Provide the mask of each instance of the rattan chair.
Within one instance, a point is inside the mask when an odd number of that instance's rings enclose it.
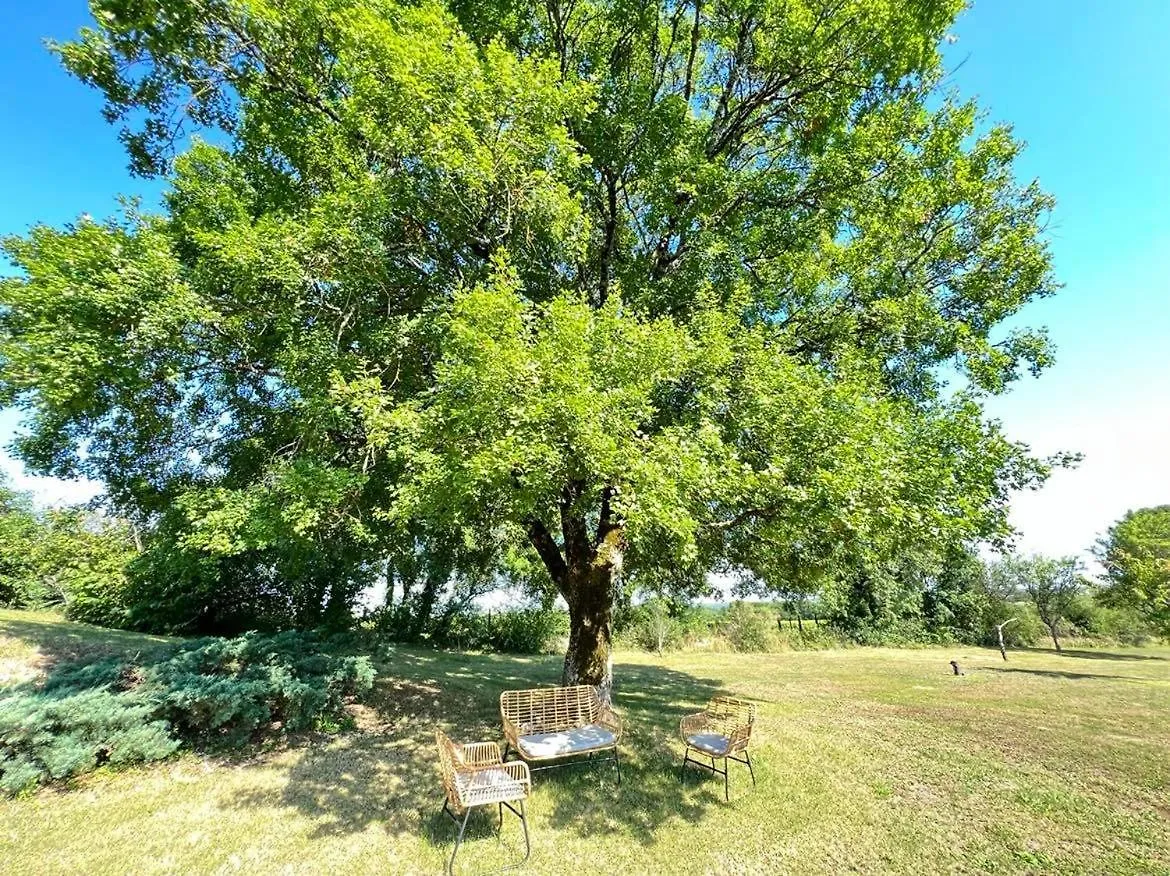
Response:
[[[503,763],[498,745],[494,742],[484,742],[461,745],[455,744],[440,729],[435,732],[445,796],[443,811],[460,827],[453,852],[446,868],[447,873],[453,873],[455,858],[459,850],[472,808],[498,804],[499,822],[502,829],[504,806],[520,818],[525,842],[524,859],[500,869],[512,869],[526,862],[530,854],[530,842],[524,802],[530,794],[531,782],[527,765],[522,762]]]
[[[680,734],[686,746],[683,763],[680,769],[680,781],[684,779],[686,766],[692,764],[724,776],[725,800],[729,800],[729,778],[728,761],[733,760],[748,766],[754,788],[756,783],[748,749],[756,710],[755,705],[747,701],[723,696],[713,698],[703,712],[685,716],[680,723]],[[711,759],[710,765],[692,758],[692,752]],[[715,765],[718,758],[723,760],[722,771]],[[743,757],[736,757],[741,752]]]
[[[621,780],[618,746],[622,732],[622,723],[617,715],[601,698],[597,687],[587,685],[504,691],[500,698],[500,710],[506,740],[505,759],[511,751],[532,764],[532,771],[594,761],[596,755],[611,750],[619,785]],[[566,761],[578,755],[586,755],[586,760]]]

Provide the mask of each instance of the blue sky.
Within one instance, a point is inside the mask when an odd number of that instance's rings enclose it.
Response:
[[[1083,552],[1109,523],[1129,508],[1170,502],[1170,75],[1166,37],[1170,30],[1170,1],[1139,0],[1107,5],[1095,0],[981,0],[957,21],[947,53],[953,86],[963,95],[977,97],[992,121],[1008,121],[1029,145],[1017,168],[1024,179],[1036,177],[1059,199],[1049,235],[1063,292],[1026,310],[1022,323],[1048,326],[1058,347],[1058,364],[1038,380],[1026,379],[1009,395],[988,406],[1013,435],[1043,453],[1077,449],[1086,455],[1078,470],[1058,473],[1041,492],[1018,496],[1012,507],[1022,549],[1059,554]],[[101,119],[98,95],[66,76],[41,44],[44,37],[66,38],[89,20],[81,0],[43,0],[35,4],[10,4],[0,40],[0,233],[24,232],[35,221],[59,225],[84,212],[100,217],[111,213],[118,193],[143,195],[147,205],[157,200],[159,184],[129,177],[116,132]],[[13,459],[0,458],[18,486],[35,490],[44,501],[75,500],[93,494],[92,486],[27,478]],[[0,443],[6,444],[17,427],[16,414],[0,411]]]

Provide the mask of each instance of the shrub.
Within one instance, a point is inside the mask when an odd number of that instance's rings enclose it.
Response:
[[[70,583],[65,609],[66,618],[73,621],[111,628],[124,628],[128,626],[129,618],[125,596],[125,575],[103,575],[79,571]]]
[[[555,648],[556,639],[568,635],[569,628],[567,613],[553,609],[534,608],[505,611],[488,615],[485,648],[508,653],[531,654],[547,652]]]
[[[1077,634],[1112,643],[1127,645],[1142,645],[1150,642],[1154,635],[1149,623],[1132,607],[1111,607],[1103,605],[1092,595],[1085,594],[1078,598],[1069,609],[1067,619],[1073,626]]]
[[[71,777],[103,765],[153,761],[167,757],[182,745],[239,745],[263,731],[308,729],[321,722],[337,724],[346,698],[368,692],[375,673],[367,657],[333,656],[322,650],[326,643],[313,634],[287,632],[272,637],[251,633],[232,639],[201,639],[158,654],[152,663],[114,659],[60,669],[41,686],[26,683],[0,698],[0,788],[13,794],[37,784]]]
[[[754,606],[744,601],[735,601],[727,608],[720,623],[720,631],[737,652],[757,652],[770,650],[774,644],[775,623],[772,612],[760,606]]]
[[[362,624],[378,639],[407,642],[423,642],[437,647],[525,654],[547,653],[559,650],[558,639],[568,636],[569,624],[565,611],[535,607],[482,612],[473,607],[441,616],[420,635],[410,614],[394,609],[380,609],[368,614]]]
[[[132,531],[128,523],[81,508],[66,508],[44,512],[36,510],[28,496],[8,490],[0,477],[0,604],[26,608],[64,605],[66,614],[70,619],[113,627],[125,626],[128,620],[125,604],[126,567],[135,551]]]
[[[157,718],[155,705],[141,697],[115,691],[108,686],[87,689],[70,685],[48,693],[15,694],[0,701],[0,788],[9,793],[17,793],[40,782],[64,779],[89,771],[105,763],[118,764],[162,759],[171,754],[181,743],[172,735],[166,722]]]
[[[817,623],[813,621],[803,621],[802,629],[786,623],[777,633],[775,639],[776,643],[779,647],[794,650],[822,650],[842,646],[846,643],[835,631],[826,625]]]

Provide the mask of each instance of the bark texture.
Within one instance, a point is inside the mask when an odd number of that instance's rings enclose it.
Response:
[[[609,701],[612,689],[612,613],[615,581],[621,570],[624,546],[623,532],[619,523],[613,518],[610,507],[611,489],[603,490],[596,529],[591,533],[579,504],[582,487],[571,483],[564,491],[560,507],[561,538],[558,542],[543,522],[535,520],[529,522],[528,531],[530,540],[568,606],[570,619],[570,635],[563,668],[562,683],[566,685],[587,684],[599,686],[603,699]]]

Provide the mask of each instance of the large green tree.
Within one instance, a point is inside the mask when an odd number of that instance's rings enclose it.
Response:
[[[1102,595],[1105,601],[1117,605],[1135,608],[1165,636],[1170,636],[1170,504],[1128,511],[1098,542],[1096,553],[1105,570],[1108,584]]]
[[[956,0],[416,0],[91,0],[96,25],[57,49],[69,70],[104,93],[109,120],[121,123],[133,170],[169,179],[163,214],[44,229],[5,245],[24,276],[3,283],[2,399],[30,412],[20,455],[40,471],[101,477],[120,508],[166,525],[170,548],[299,574],[287,551],[331,551],[339,578],[419,564],[477,578],[506,571],[564,596],[572,619],[564,680],[609,683],[610,612],[618,580],[687,594],[702,589],[711,570],[773,582],[797,569],[802,588],[854,567],[874,576],[904,550],[920,555],[976,539],[1004,540],[1009,491],[1040,481],[1047,469],[982,416],[982,399],[1050,361],[1044,334],[1000,325],[1055,285],[1042,235],[1049,197],[1011,172],[1020,147],[1008,128],[983,124],[976,105],[943,92],[939,45],[962,4]]]

